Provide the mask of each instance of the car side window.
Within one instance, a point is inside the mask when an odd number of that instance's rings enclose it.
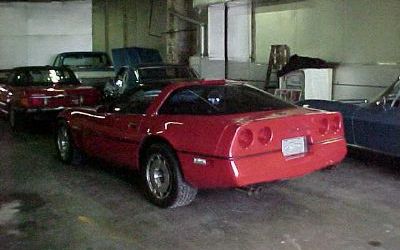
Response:
[[[129,114],[145,114],[148,108],[156,96],[158,96],[161,91],[159,90],[151,90],[147,91],[143,90],[138,90],[133,93],[122,96],[111,106],[112,112],[118,113]]]
[[[202,114],[211,114],[218,111],[218,106],[222,105],[223,101],[221,97],[214,91],[210,93],[204,89],[183,89],[177,91],[170,96],[159,112],[161,114],[183,114],[187,115]]]
[[[26,85],[27,81],[28,83],[28,78],[24,72],[20,71],[14,74],[12,84],[15,86],[22,86]]]
[[[57,56],[54,61],[53,66],[58,67],[59,66],[60,56]]]

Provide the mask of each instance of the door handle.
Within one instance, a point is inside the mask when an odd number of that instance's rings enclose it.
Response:
[[[134,122],[129,122],[128,125],[128,127],[132,129],[136,129],[138,125],[138,123]]]

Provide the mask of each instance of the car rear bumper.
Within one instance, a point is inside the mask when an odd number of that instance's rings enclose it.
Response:
[[[308,152],[304,155],[289,158],[285,158],[280,151],[271,152],[263,154],[235,159],[213,157],[203,156],[185,152],[178,152],[178,156],[181,163],[184,177],[187,182],[193,186],[199,188],[217,188],[240,187],[254,184],[294,178],[302,176],[332,165],[337,164],[343,160],[347,152],[346,141],[342,138],[308,146]],[[206,164],[199,164],[194,163],[194,158],[206,160]]]
[[[19,112],[26,116],[28,118],[32,118],[36,120],[43,120],[45,121],[50,120],[54,120],[61,111],[64,110],[64,107],[58,107],[54,108],[39,108],[17,109],[17,112]]]

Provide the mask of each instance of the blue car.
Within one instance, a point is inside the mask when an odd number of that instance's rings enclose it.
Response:
[[[357,104],[335,101],[313,100],[308,100],[297,103],[306,107],[332,111],[337,111],[341,112],[343,117],[347,142],[349,145],[374,151],[393,156],[400,157],[400,78],[390,86],[372,102],[368,103]]]

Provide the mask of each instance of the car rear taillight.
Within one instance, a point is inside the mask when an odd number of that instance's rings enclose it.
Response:
[[[262,144],[266,145],[267,144],[271,141],[272,137],[272,131],[269,127],[265,127],[261,129],[260,129],[258,133],[258,141]]]
[[[327,133],[329,128],[329,122],[327,118],[324,118],[320,120],[319,123],[319,130],[320,134],[324,134],[323,135]]]
[[[238,135],[238,141],[239,145],[243,148],[247,148],[252,144],[253,140],[253,132],[251,130],[247,129],[244,129],[240,131]]]
[[[46,104],[46,100],[47,102],[46,98],[42,97],[31,97],[27,100],[29,100],[29,106],[34,107],[38,107],[45,106]]]
[[[334,116],[330,121],[330,131],[334,132],[334,133],[338,132],[341,128],[341,120],[339,116]]]
[[[43,94],[30,94],[24,93],[24,95],[21,99],[21,105],[25,107],[39,107],[46,106],[47,104],[47,96],[46,96]]]
[[[21,105],[24,107],[29,107],[29,105],[28,98],[26,97],[22,97],[20,101]]]

